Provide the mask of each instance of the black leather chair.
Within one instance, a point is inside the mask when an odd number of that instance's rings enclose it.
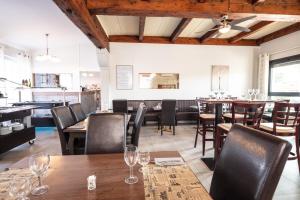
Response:
[[[162,107],[161,114],[159,117],[159,127],[161,131],[161,135],[163,135],[163,126],[172,126],[173,128],[173,135],[175,135],[176,116],[176,100],[162,100]]]
[[[91,114],[88,119],[87,132],[86,138],[85,153],[88,154],[94,154],[115,153],[120,153],[124,151],[125,140],[126,130],[126,125],[125,114],[109,113],[101,113],[97,114]]]
[[[237,124],[235,124],[230,131],[225,142],[219,158],[216,163],[210,190],[210,194],[214,200],[271,200],[280,178],[292,146],[288,142],[261,131],[257,130]]]
[[[112,101],[113,105],[113,112],[116,113],[128,113],[128,103],[126,99],[116,99],[118,100],[114,100]]]
[[[143,123],[145,114],[147,109],[145,105],[142,103],[141,103],[137,111],[133,126],[132,128],[132,132],[128,132],[127,143],[128,144],[133,144],[134,146],[138,146],[139,142],[139,140],[140,130]]]
[[[83,111],[80,103],[77,103],[69,105],[69,108],[75,121],[78,122],[82,121],[87,118],[86,117],[86,116],[84,112],[85,111]]]
[[[60,107],[55,107],[51,109],[51,112],[53,116],[54,121],[56,125],[59,135],[61,146],[62,155],[66,155],[70,154],[68,148],[67,149],[67,145],[69,138],[69,137],[68,133],[64,133],[63,130],[66,128],[75,124],[75,122],[72,116],[71,112],[68,107],[64,106],[58,106]]]

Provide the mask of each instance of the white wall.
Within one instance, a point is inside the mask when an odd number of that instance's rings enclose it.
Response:
[[[165,98],[188,99],[193,99],[200,96],[208,96],[210,92],[211,82],[211,65],[230,65],[230,73],[229,92],[236,97],[246,93],[248,88],[252,88],[252,81],[254,53],[257,47],[218,46],[180,45],[147,44],[110,43],[110,99],[124,98],[131,99],[161,99]],[[180,89],[139,89],[138,73],[180,73]],[[134,90],[116,90],[116,65],[133,65],[134,69]]]
[[[261,46],[260,53],[266,53],[270,54],[270,59],[272,60],[290,56],[298,54],[300,54],[300,31],[298,31],[293,33],[279,38],[263,44]]]
[[[57,63],[49,62],[40,62],[33,59],[38,55],[45,52],[45,49],[37,50],[32,53],[32,73],[71,73],[73,76],[73,88],[69,89],[71,91],[80,91],[80,76],[79,71],[100,71],[96,53],[96,47],[91,44],[82,44],[80,45],[66,46],[66,47],[54,49],[50,49],[50,54],[54,55],[60,58],[61,62]]]

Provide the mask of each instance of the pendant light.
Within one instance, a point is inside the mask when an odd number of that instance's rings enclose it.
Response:
[[[46,52],[45,54],[41,54],[36,57],[35,59],[38,61],[45,61],[56,62],[60,62],[60,59],[57,57],[50,54],[49,53],[48,40],[49,34],[47,34],[49,33],[45,34],[46,38]]]

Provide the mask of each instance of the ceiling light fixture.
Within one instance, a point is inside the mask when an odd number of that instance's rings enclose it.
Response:
[[[228,33],[231,29],[231,25],[227,24],[225,24],[225,25],[220,27],[218,31],[223,34],[226,33]]]
[[[60,62],[60,59],[57,57],[50,54],[49,53],[48,40],[49,34],[47,34],[49,33],[45,34],[46,38],[46,52],[45,54],[41,54],[36,57],[35,59],[38,61],[47,61],[56,62]]]

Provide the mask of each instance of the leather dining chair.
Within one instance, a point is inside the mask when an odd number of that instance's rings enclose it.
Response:
[[[132,127],[132,131],[127,133],[128,137],[127,138],[127,144],[133,144],[133,145],[138,147],[139,141],[140,130],[143,123],[145,114],[147,109],[145,105],[142,103],[141,103],[138,108],[134,122],[133,126]]]
[[[63,130],[68,127],[73,125],[76,123],[73,118],[70,109],[66,106],[58,106],[60,107],[55,107],[51,109],[51,112],[58,131],[60,140],[62,155],[69,155],[70,153],[67,147],[68,142],[69,138],[69,133],[64,133]]]
[[[126,118],[125,114],[117,113],[101,113],[97,114],[91,114],[88,119],[86,137],[85,154],[95,154],[116,153],[120,153],[124,151],[125,140],[126,130],[126,122],[125,118]]]
[[[116,113],[128,113],[128,101],[125,99],[116,99],[112,101],[113,107],[113,112]]]
[[[84,112],[85,111],[83,111],[80,103],[77,103],[69,105],[69,108],[75,121],[76,121],[76,123],[84,120],[85,118],[86,120],[86,116]]]
[[[162,106],[161,113],[159,117],[159,122],[158,126],[161,131],[161,135],[163,135],[163,126],[168,126],[173,127],[173,135],[175,135],[176,116],[176,100],[171,100],[172,99],[168,100],[162,100]]]
[[[210,192],[211,197],[215,200],[271,200],[280,178],[292,146],[289,142],[286,141],[261,131],[241,125],[235,124],[230,131],[225,142],[220,156],[216,163],[211,185]]]

